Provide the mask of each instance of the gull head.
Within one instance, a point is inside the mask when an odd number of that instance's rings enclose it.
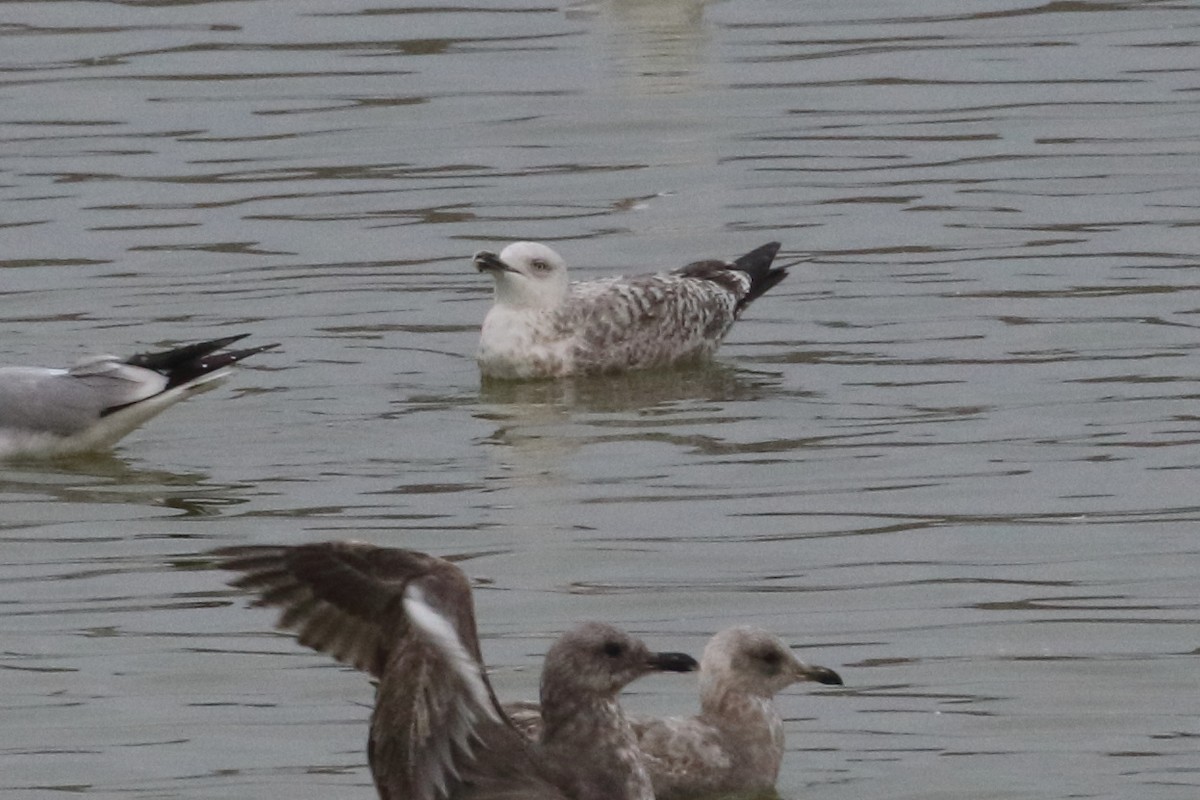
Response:
[[[630,682],[653,671],[688,672],[698,669],[699,663],[687,654],[672,652],[653,652],[639,639],[612,626],[601,623],[587,623],[564,634],[546,653],[542,675],[542,703],[555,702],[555,695],[562,693],[571,696],[590,695],[605,698],[613,697]]]
[[[720,693],[732,689],[768,699],[795,682],[809,681],[831,685],[843,685],[841,677],[831,669],[802,662],[778,637],[762,629],[746,626],[738,626],[723,630],[714,636],[707,645],[701,659],[701,675],[702,691]]]
[[[517,308],[543,309],[555,307],[565,298],[568,290],[567,264],[558,253],[543,244],[532,242],[516,242],[505,247],[499,255],[488,251],[477,251],[473,260],[478,271],[491,273],[495,283],[495,298],[497,303]]]

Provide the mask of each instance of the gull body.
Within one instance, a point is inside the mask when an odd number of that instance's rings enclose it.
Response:
[[[217,352],[246,336],[242,334],[193,344],[167,351],[139,354],[126,358],[104,355],[84,359],[69,369],[30,367],[0,367],[0,458],[29,457],[57,457],[104,450],[165,409],[193,395],[216,387],[231,372],[230,367],[243,358],[278,346],[274,344],[252,348]]]
[[[747,796],[772,792],[781,767],[784,748],[783,722],[772,698],[780,691],[801,680],[841,686],[842,680],[834,670],[801,662],[779,638],[759,628],[739,626],[722,630],[711,639],[702,655],[700,670],[700,713],[691,717],[650,717],[631,715],[629,719],[658,800],[692,800],[730,795]],[[516,725],[529,736],[536,737],[542,723],[537,705],[522,703],[505,707]]]
[[[570,283],[564,258],[544,244],[518,241],[505,247],[499,255],[483,250],[474,255],[476,268],[492,274],[494,281],[494,304],[483,321],[477,360],[484,377],[504,379],[536,379],[671,366],[711,357],[748,304],[786,277],[786,269],[770,267],[780,245],[772,241],[733,261],[707,260],[692,263],[672,272]]]
[[[697,662],[681,653],[652,653],[641,641],[607,624],[587,623],[565,633],[546,653],[541,682],[541,700],[545,713],[545,734],[534,742],[521,735],[503,713],[490,684],[480,652],[469,580],[455,564],[424,553],[351,542],[329,542],[295,546],[245,546],[214,551],[223,568],[244,573],[233,584],[258,593],[257,604],[281,607],[278,627],[298,631],[300,642],[370,674],[378,682],[367,756],[380,798],[390,800],[653,800],[652,789],[632,732],[615,698],[631,680],[654,671],[691,671]]]

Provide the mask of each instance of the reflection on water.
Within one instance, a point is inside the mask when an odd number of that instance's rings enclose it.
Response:
[[[524,492],[535,486],[552,487],[561,484],[563,472],[570,469],[572,458],[585,448],[624,441],[635,442],[663,441],[672,438],[671,428],[682,426],[718,427],[729,420],[728,402],[752,403],[777,389],[777,376],[740,369],[718,362],[692,367],[661,371],[642,371],[606,376],[579,376],[557,381],[519,382],[484,380],[479,394],[480,404],[473,416],[496,426],[483,443],[500,448],[491,450],[498,472],[497,485]]]
[[[567,18],[594,16],[603,21],[613,69],[627,86],[647,94],[694,91],[703,85],[703,69],[708,56],[709,32],[704,16],[710,0],[590,0],[567,8]]]
[[[186,516],[210,516],[240,502],[233,486],[213,484],[206,475],[136,468],[112,453],[81,456],[49,462],[19,462],[5,464],[0,470],[0,490],[12,519],[23,518],[31,511],[19,508],[18,503],[56,503],[145,506],[159,506],[181,512]]]
[[[741,369],[729,363],[718,361],[695,366],[668,370],[639,371],[597,376],[577,376],[567,380],[524,382],[483,380],[479,398],[486,408],[494,406],[494,411],[484,410],[484,416],[499,418],[522,413],[532,406],[551,406],[566,411],[595,413],[632,412],[655,414],[685,404],[749,401],[766,396],[779,387],[778,375]]]

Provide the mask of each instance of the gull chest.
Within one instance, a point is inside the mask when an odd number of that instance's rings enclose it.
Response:
[[[491,377],[520,378],[552,377],[568,374],[573,367],[571,339],[556,331],[551,314],[538,310],[518,309],[497,305],[489,311],[483,323],[477,360],[484,374]]]

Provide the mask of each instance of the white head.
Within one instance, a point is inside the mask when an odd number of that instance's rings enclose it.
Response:
[[[477,270],[491,272],[495,282],[495,299],[498,304],[519,308],[553,308],[563,301],[568,291],[568,280],[566,263],[558,253],[543,244],[532,242],[516,242],[505,247],[498,256],[488,251],[479,251],[473,256]]]
[[[747,626],[736,626],[718,632],[707,645],[701,660],[701,694],[718,696],[730,690],[768,699],[791,684],[802,681],[812,681],[824,684],[842,685],[842,681],[836,672],[827,668],[808,664],[798,659],[779,638],[763,630]]]

